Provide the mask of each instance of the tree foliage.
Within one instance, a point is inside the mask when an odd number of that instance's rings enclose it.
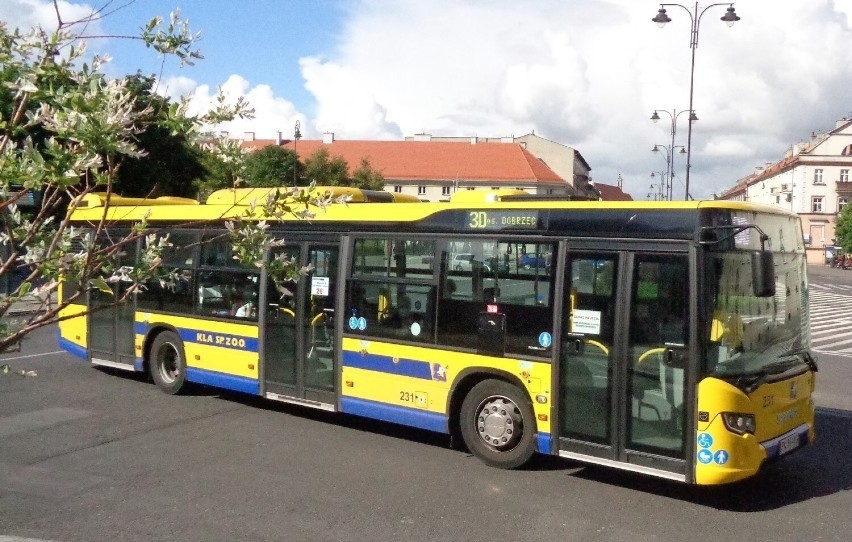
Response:
[[[317,185],[332,186],[348,186],[365,189],[376,190],[382,190],[384,186],[384,178],[381,173],[374,169],[367,158],[362,158],[358,168],[350,176],[349,165],[343,157],[331,157],[327,149],[321,148],[308,158],[305,162],[304,171],[304,177]]]
[[[852,206],[847,205],[837,218],[835,228],[835,236],[838,245],[842,247],[843,252],[847,254],[852,253]]]
[[[384,186],[384,177],[380,172],[374,169],[367,158],[362,158],[359,167],[353,173],[353,178],[352,185],[362,189],[377,190],[383,190]]]
[[[294,185],[294,167],[299,171],[295,152],[276,145],[269,145],[258,150],[251,152],[246,156],[244,173],[246,185],[254,188],[267,187],[298,186],[302,184],[297,180]]]
[[[304,178],[319,185],[328,186],[349,186],[349,167],[345,159],[339,156],[332,158],[326,148],[321,148],[305,160],[304,174]]]
[[[102,193],[107,200],[114,194],[145,195],[150,192],[180,194],[192,184],[186,181],[202,169],[217,166],[216,179],[199,186],[209,191],[217,183],[233,188],[243,176],[243,152],[235,142],[202,137],[203,127],[253,113],[243,98],[229,105],[220,92],[214,109],[199,117],[186,114],[187,101],[174,102],[152,94],[151,79],[139,76],[114,79],[101,73],[106,57],[87,54],[83,34],[91,23],[107,15],[108,1],[85,18],[69,22],[62,20],[59,0],[54,0],[55,29],[36,28],[23,32],[0,23],[0,279],[21,278],[0,295],[0,352],[5,351],[34,329],[57,322],[64,307],[80,300],[90,284],[110,292],[109,283],[129,279],[131,284],[113,303],[123,303],[148,280],[168,281],[168,270],[161,270],[162,251],[170,245],[167,230],[152,230],[143,219],[125,236],[104,241],[105,217],[88,232],[72,226],[67,218],[85,194]],[[241,218],[228,224],[240,260],[259,264],[267,247],[283,242],[266,235],[266,224],[257,217],[261,212],[272,218],[288,213],[308,217],[315,203],[322,206],[331,202],[314,197],[309,191],[283,191],[247,209]],[[170,55],[187,65],[202,57],[194,45],[198,37],[176,12],[167,21],[155,16],[138,35],[122,37],[137,40],[162,55]],[[38,307],[25,321],[15,323],[3,318],[14,304],[26,301]],[[118,263],[126,245],[142,240],[139,260],[130,271]],[[55,304],[51,304],[61,275],[75,285]],[[24,206],[32,194],[41,196],[36,205]],[[284,265],[273,262],[271,268],[285,270]],[[202,146],[206,154],[191,145]]]
[[[185,133],[172,131],[160,121],[167,120],[172,103],[170,99],[154,93],[155,77],[137,74],[126,77],[126,87],[135,100],[134,110],[147,112],[139,120],[142,128],[135,138],[140,149],[144,151],[144,155],[137,157],[122,157],[115,185],[115,191],[126,196],[158,196],[165,195],[187,197],[195,197],[193,181],[203,176],[205,172],[202,160],[205,152],[191,142]]]

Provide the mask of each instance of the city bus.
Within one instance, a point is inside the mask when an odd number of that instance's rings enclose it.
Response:
[[[796,215],[778,208],[731,201],[638,202],[572,201],[533,197],[517,191],[462,192],[447,203],[416,202],[395,194],[348,189],[351,201],[316,210],[312,218],[270,218],[268,232],[286,242],[269,250],[266,259],[284,258],[305,271],[299,279],[283,283],[269,278],[266,266],[243,267],[234,258],[225,223],[268,195],[268,189],[234,189],[215,192],[204,202],[174,198],[143,200],[89,194],[70,217],[74,225],[85,228],[105,221],[104,235],[121,235],[144,218],[151,229],[170,235],[162,263],[178,277],[172,284],[150,283],[122,305],[112,302],[128,288],[121,280],[111,284],[112,292],[90,287],[84,300],[66,307],[60,326],[60,346],[93,365],[146,373],[163,392],[177,394],[191,385],[205,385],[282,402],[447,434],[489,466],[516,469],[540,453],[698,485],[725,484],[753,476],[764,466],[814,442],[815,361],[810,352],[808,286],[802,229]],[[121,256],[131,264],[139,250],[129,245]],[[63,284],[62,299],[78,286]]]

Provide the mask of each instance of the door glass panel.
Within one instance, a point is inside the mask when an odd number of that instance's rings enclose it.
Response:
[[[629,333],[628,389],[630,398],[627,434],[627,448],[676,457],[682,457],[684,448],[683,426],[684,422],[684,384],[688,329],[688,267],[686,256],[648,255],[636,255],[633,273]]]
[[[297,377],[296,336],[296,295],[298,283],[293,280],[277,285],[272,280],[268,280],[266,300],[267,305],[266,320],[264,331],[264,362],[266,379],[272,382],[295,385]],[[288,246],[273,253],[271,257],[277,257],[283,253],[286,259],[299,263],[299,248]]]
[[[334,310],[338,260],[337,255],[337,248],[323,247],[325,248],[311,248],[308,254],[308,263],[312,271],[306,278],[307,282],[303,290],[305,297],[304,301],[303,338],[305,346],[304,385],[310,388],[332,390],[334,373],[333,357],[334,337]]]
[[[602,443],[610,443],[610,433],[612,372],[612,356],[615,310],[615,282],[617,275],[617,255],[602,255],[569,259],[567,267],[570,276],[568,281],[566,331],[563,335],[560,378],[561,382],[561,435],[580,440]]]

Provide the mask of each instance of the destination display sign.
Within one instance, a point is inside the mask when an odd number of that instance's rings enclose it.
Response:
[[[535,210],[479,210],[477,211],[468,211],[466,225],[467,229],[486,230],[503,230],[508,229],[519,230],[533,230],[539,228],[539,211]]]

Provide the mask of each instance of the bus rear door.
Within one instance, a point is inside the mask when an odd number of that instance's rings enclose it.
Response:
[[[135,296],[124,303],[118,303],[133,282],[130,278],[120,279],[108,284],[109,291],[103,291],[94,284],[90,284],[88,296],[88,314],[87,319],[88,341],[91,362],[96,365],[109,366],[133,371],[135,362],[134,343],[134,328]],[[136,257],[136,243],[128,245],[119,258],[119,266],[131,266]],[[112,234],[117,237],[128,232],[116,232]]]

